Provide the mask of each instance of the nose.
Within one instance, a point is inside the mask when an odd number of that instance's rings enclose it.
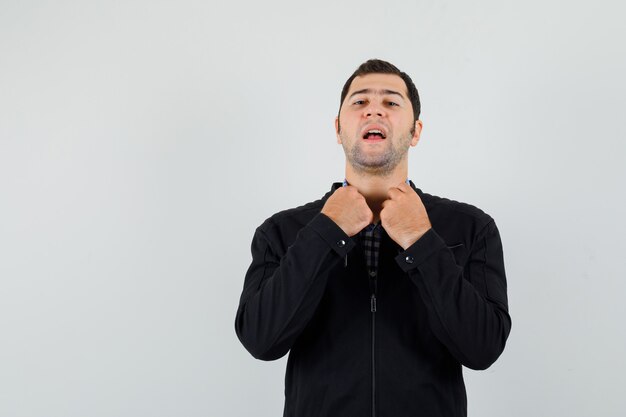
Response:
[[[369,103],[369,104],[364,110],[364,115],[366,118],[369,117],[376,116],[380,117],[384,117],[385,115],[384,109],[381,104],[373,101]]]

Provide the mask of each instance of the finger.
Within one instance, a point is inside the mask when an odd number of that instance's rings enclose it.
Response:
[[[392,200],[386,200],[382,203],[381,207],[381,211],[386,209],[387,211],[392,210],[394,205],[398,204],[396,201]]]
[[[391,199],[396,198],[397,198],[404,193],[397,187],[390,187],[388,190],[388,194]]]
[[[407,192],[413,191],[413,189],[409,183],[403,182],[400,186],[399,188],[404,191]]]
[[[383,227],[386,227],[387,225],[387,218],[388,210],[382,209],[380,213],[379,214],[380,222],[382,223]]]
[[[356,186],[349,186],[345,187],[350,189],[347,190],[352,194],[354,195],[363,197],[359,190]]]

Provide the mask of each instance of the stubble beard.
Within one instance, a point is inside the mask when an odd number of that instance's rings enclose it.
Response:
[[[398,140],[393,140],[389,137],[384,140],[392,140],[385,152],[378,155],[368,155],[363,152],[362,138],[357,138],[350,148],[345,144],[349,142],[342,132],[339,133],[346,158],[355,171],[361,174],[373,175],[387,178],[407,155],[414,132],[414,126]]]

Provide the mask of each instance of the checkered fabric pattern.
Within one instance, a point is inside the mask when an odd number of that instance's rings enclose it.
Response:
[[[377,271],[378,267],[378,256],[380,249],[381,233],[382,226],[378,223],[369,225],[359,233],[359,238],[363,247],[367,266],[369,271]]]
[[[359,231],[358,237],[363,247],[367,267],[370,272],[376,272],[378,268],[378,255],[380,250],[381,234],[382,225],[378,224],[370,224],[360,232]],[[345,178],[343,184],[344,187],[349,184]],[[409,184],[409,179],[407,179],[405,183]]]

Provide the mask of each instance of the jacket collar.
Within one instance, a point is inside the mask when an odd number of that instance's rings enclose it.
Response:
[[[393,242],[386,232],[383,227],[382,231],[383,241],[385,240],[389,241],[381,246],[381,251],[386,250],[385,248],[388,244],[392,245],[395,249],[395,253],[400,253],[403,249],[397,243]],[[424,194],[421,189],[417,188],[413,182],[409,179],[409,184],[413,190],[417,193],[427,210],[428,210],[430,203],[427,197],[425,198]],[[338,189],[343,187],[343,182],[334,182],[331,187],[330,191],[323,196],[321,200],[322,204]],[[357,239],[357,244],[360,248],[360,242]]]

